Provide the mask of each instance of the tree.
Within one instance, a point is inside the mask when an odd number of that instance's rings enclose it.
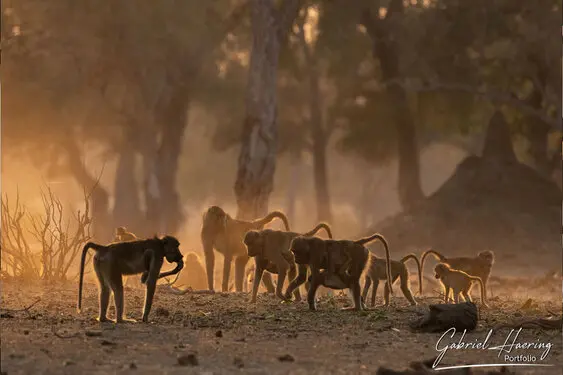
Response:
[[[320,79],[321,73],[315,46],[307,42],[305,34],[304,24],[311,8],[307,6],[304,18],[299,21],[297,37],[303,54],[303,69],[308,80],[308,102],[310,130],[312,142],[311,148],[313,156],[314,184],[315,184],[317,207],[317,220],[324,221],[332,222],[332,217],[327,172],[327,158],[326,151],[331,129],[327,129],[323,114],[323,107],[320,89]]]
[[[113,209],[109,207],[109,193],[99,184],[92,195],[92,211],[95,225],[94,236],[101,240],[109,240],[113,224],[130,226],[134,231],[151,235],[156,231],[176,233],[182,219],[176,177],[189,104],[198,99],[199,91],[217,77],[216,61],[225,58],[217,48],[245,14],[246,4],[233,0],[217,1],[202,7],[198,1],[187,1],[179,3],[143,1],[133,4],[123,1],[105,7],[91,1],[82,2],[79,6],[68,0],[57,0],[48,4],[32,0],[15,3],[10,20],[20,31],[9,40],[5,62],[10,73],[8,83],[12,89],[6,95],[11,102],[5,135],[16,144],[32,147],[37,164],[61,175],[71,175],[82,185],[90,187],[96,179],[83,165],[80,140],[92,140],[105,147],[105,157],[117,157],[118,162]],[[142,185],[135,174],[137,155],[142,155]],[[35,98],[33,115],[28,114],[29,97]],[[140,198],[145,197],[146,212],[140,212]],[[16,125],[26,121],[26,130]],[[47,127],[45,116],[51,120]]]
[[[267,213],[269,195],[273,189],[273,180],[275,169],[278,130],[277,125],[277,72],[280,49],[286,38],[289,30],[299,12],[300,0],[284,0],[277,9],[273,0],[253,0],[251,7],[251,16],[253,40],[249,68],[246,98],[246,112],[243,129],[241,150],[239,157],[237,178],[234,187],[238,208],[237,217],[243,219],[253,219]]]
[[[393,113],[397,131],[397,141],[399,160],[399,175],[398,188],[399,196],[402,206],[406,209],[420,200],[423,196],[420,180],[419,156],[414,116],[409,105],[406,90],[401,85],[389,84],[387,88],[387,94],[394,107]],[[369,9],[364,10],[363,23],[373,42],[373,54],[379,61],[382,77],[384,81],[393,81],[401,78],[403,74],[400,70],[399,52],[395,40],[392,27],[393,23],[400,22],[404,9],[404,4],[402,0],[391,0],[384,17],[374,17]]]

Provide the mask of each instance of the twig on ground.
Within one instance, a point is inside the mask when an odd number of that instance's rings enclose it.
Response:
[[[38,299],[26,307],[25,307],[21,309],[12,309],[0,308],[0,310],[11,313],[21,312],[25,312],[28,316],[29,317],[31,317],[29,310],[39,302],[41,301],[41,298],[38,298]]]

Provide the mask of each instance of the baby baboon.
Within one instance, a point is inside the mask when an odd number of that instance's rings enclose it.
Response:
[[[445,303],[448,303],[450,291],[451,289],[453,291],[455,303],[459,303],[459,295],[462,294],[466,302],[472,302],[469,293],[472,287],[474,281],[479,282],[481,287],[481,298],[483,306],[488,307],[484,293],[484,285],[481,278],[469,275],[465,272],[452,269],[447,263],[440,263],[435,266],[435,278],[440,280],[445,289]]]
[[[315,237],[298,237],[293,240],[291,246],[291,250],[295,256],[295,262],[299,265],[308,265],[311,271],[311,284],[308,291],[307,301],[309,305],[309,310],[316,310],[315,301],[315,294],[317,289],[321,285],[334,289],[342,289],[349,288],[352,293],[354,301],[354,310],[359,310],[363,309],[363,304],[361,299],[360,280],[361,275],[367,263],[369,251],[364,245],[376,239],[381,240],[385,246],[387,262],[387,279],[390,286],[391,293],[393,293],[392,289],[389,251],[387,243],[383,236],[379,234],[375,234],[371,236],[354,241],[350,240],[326,240]],[[345,260],[349,256],[351,259],[350,265],[344,274],[338,274],[343,284],[336,286],[325,284],[325,273],[320,270],[327,270],[327,252],[330,251],[348,253],[340,257]],[[300,285],[307,279],[307,269],[300,267],[298,277],[291,282],[286,292],[286,298]],[[336,264],[336,269],[340,269],[341,264]]]
[[[417,266],[419,283],[419,293],[422,294],[422,280],[421,265],[417,257],[413,254],[408,254],[399,261],[391,260],[391,279],[394,284],[399,277],[400,279],[400,287],[405,297],[413,306],[417,304],[412,295],[409,285],[409,271],[405,264],[407,260],[411,259],[415,261]],[[365,301],[372,282],[373,280],[373,287],[371,297],[371,306],[375,306],[375,300],[379,282],[379,280],[386,280],[386,264],[385,260],[378,258],[372,254],[370,254],[362,297]],[[384,296],[385,306],[389,306],[389,288],[386,282],[384,289]]]
[[[293,253],[289,250],[292,240],[299,236],[310,237],[317,233],[323,227],[331,239],[332,233],[329,226],[325,223],[320,223],[310,231],[303,234],[267,229],[259,231],[253,230],[247,232],[244,238],[244,242],[248,250],[248,256],[255,258],[255,273],[253,283],[251,302],[256,302],[256,297],[261,279],[265,270],[278,275],[275,293],[280,299],[285,300],[285,296],[282,291],[287,273],[291,281],[297,276],[297,271]],[[296,299],[300,302],[301,298],[298,288],[293,292]]]
[[[130,275],[142,273],[146,284],[146,292],[142,320],[147,323],[155,291],[157,279],[179,273],[183,266],[183,257],[179,249],[179,242],[175,237],[167,236],[160,239],[156,237],[151,239],[114,243],[104,246],[89,241],[83,248],[80,267],[79,291],[78,300],[78,311],[81,311],[84,268],[86,256],[89,249],[95,249],[93,260],[94,268],[99,283],[99,315],[98,320],[101,322],[108,321],[107,313],[111,288],[113,292],[116,309],[116,319],[117,323],[131,321],[123,317],[124,311],[124,300],[122,275]],[[177,265],[174,270],[163,273],[159,273],[165,257],[169,263],[175,262]]]
[[[205,271],[203,266],[198,255],[194,252],[188,252],[184,258],[184,262],[185,266],[183,272],[181,273],[177,282],[178,285],[186,286],[190,287],[194,290],[202,290],[206,288],[206,280]]]
[[[247,221],[234,219],[218,206],[212,206],[203,214],[203,223],[201,233],[201,237],[206,264],[207,281],[209,290],[214,290],[214,249],[224,255],[224,261],[222,287],[223,292],[228,291],[231,262],[235,257],[235,288],[237,292],[242,291],[243,280],[245,267],[248,261],[247,249],[243,242],[244,235],[251,230],[261,230],[264,226],[275,218],[279,218],[283,221],[286,231],[290,230],[289,224],[286,217],[282,212],[276,211],[271,212],[263,218],[252,221]],[[265,283],[266,287],[273,285],[270,278],[270,284]]]
[[[458,257],[448,258],[433,250],[426,250],[421,257],[421,267],[423,270],[426,257],[429,255],[433,255],[440,262],[448,264],[453,270],[460,270],[477,277],[481,278],[484,286],[484,292],[486,298],[487,296],[487,286],[488,282],[494,262],[494,255],[493,251],[483,251],[478,253],[476,257]]]
[[[134,241],[138,239],[136,235],[131,232],[127,231],[128,230],[124,227],[117,227],[115,233],[114,242]]]

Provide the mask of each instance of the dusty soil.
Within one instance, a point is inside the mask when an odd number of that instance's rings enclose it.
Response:
[[[436,344],[441,335],[410,332],[409,323],[421,317],[427,309],[427,305],[439,301],[432,285],[427,288],[419,306],[410,307],[397,289],[390,308],[379,308],[362,312],[339,311],[350,302],[346,296],[324,297],[318,304],[319,312],[309,312],[305,303],[281,303],[270,295],[260,294],[257,305],[248,305],[246,293],[176,296],[161,288],[157,292],[149,324],[98,324],[94,319],[97,314],[97,287],[93,284],[85,284],[84,311],[79,315],[76,310],[77,285],[70,284],[46,287],[2,282],[2,315],[0,319],[2,340],[1,363],[2,374],[219,374],[242,373],[265,374],[373,374],[380,365],[402,370],[412,361],[432,358],[437,355]],[[557,279],[534,289],[527,289],[518,297],[509,299],[498,286],[490,308],[480,310],[481,318],[478,329],[464,338],[464,342],[483,341],[491,326],[528,317],[546,317],[550,312],[561,313],[561,279]],[[513,350],[509,355],[533,355],[538,358],[536,363],[557,364],[557,367],[515,367],[517,374],[561,374],[562,332],[533,329],[520,332],[516,342],[538,342],[554,344],[544,361],[539,360],[541,349]],[[497,350],[448,350],[440,365],[487,363],[504,363],[504,353],[499,359]],[[126,299],[130,317],[139,319],[143,301],[143,290],[127,288]],[[505,329],[493,332],[490,346],[503,345],[510,330]],[[529,294],[535,301],[531,309],[524,311],[520,309]],[[459,341],[459,334],[453,339],[444,339],[441,344]],[[28,310],[20,310],[36,301]],[[513,294],[518,294],[518,290],[509,290]],[[198,365],[192,365],[193,357]],[[111,306],[110,318],[114,311]]]

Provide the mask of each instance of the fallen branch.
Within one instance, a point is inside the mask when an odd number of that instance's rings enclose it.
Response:
[[[411,329],[422,332],[443,332],[451,328],[454,328],[459,331],[464,330],[471,331],[476,328],[478,319],[478,311],[477,307],[474,303],[466,302],[465,303],[453,304],[444,304],[430,305],[428,315],[418,321],[411,324]]]

